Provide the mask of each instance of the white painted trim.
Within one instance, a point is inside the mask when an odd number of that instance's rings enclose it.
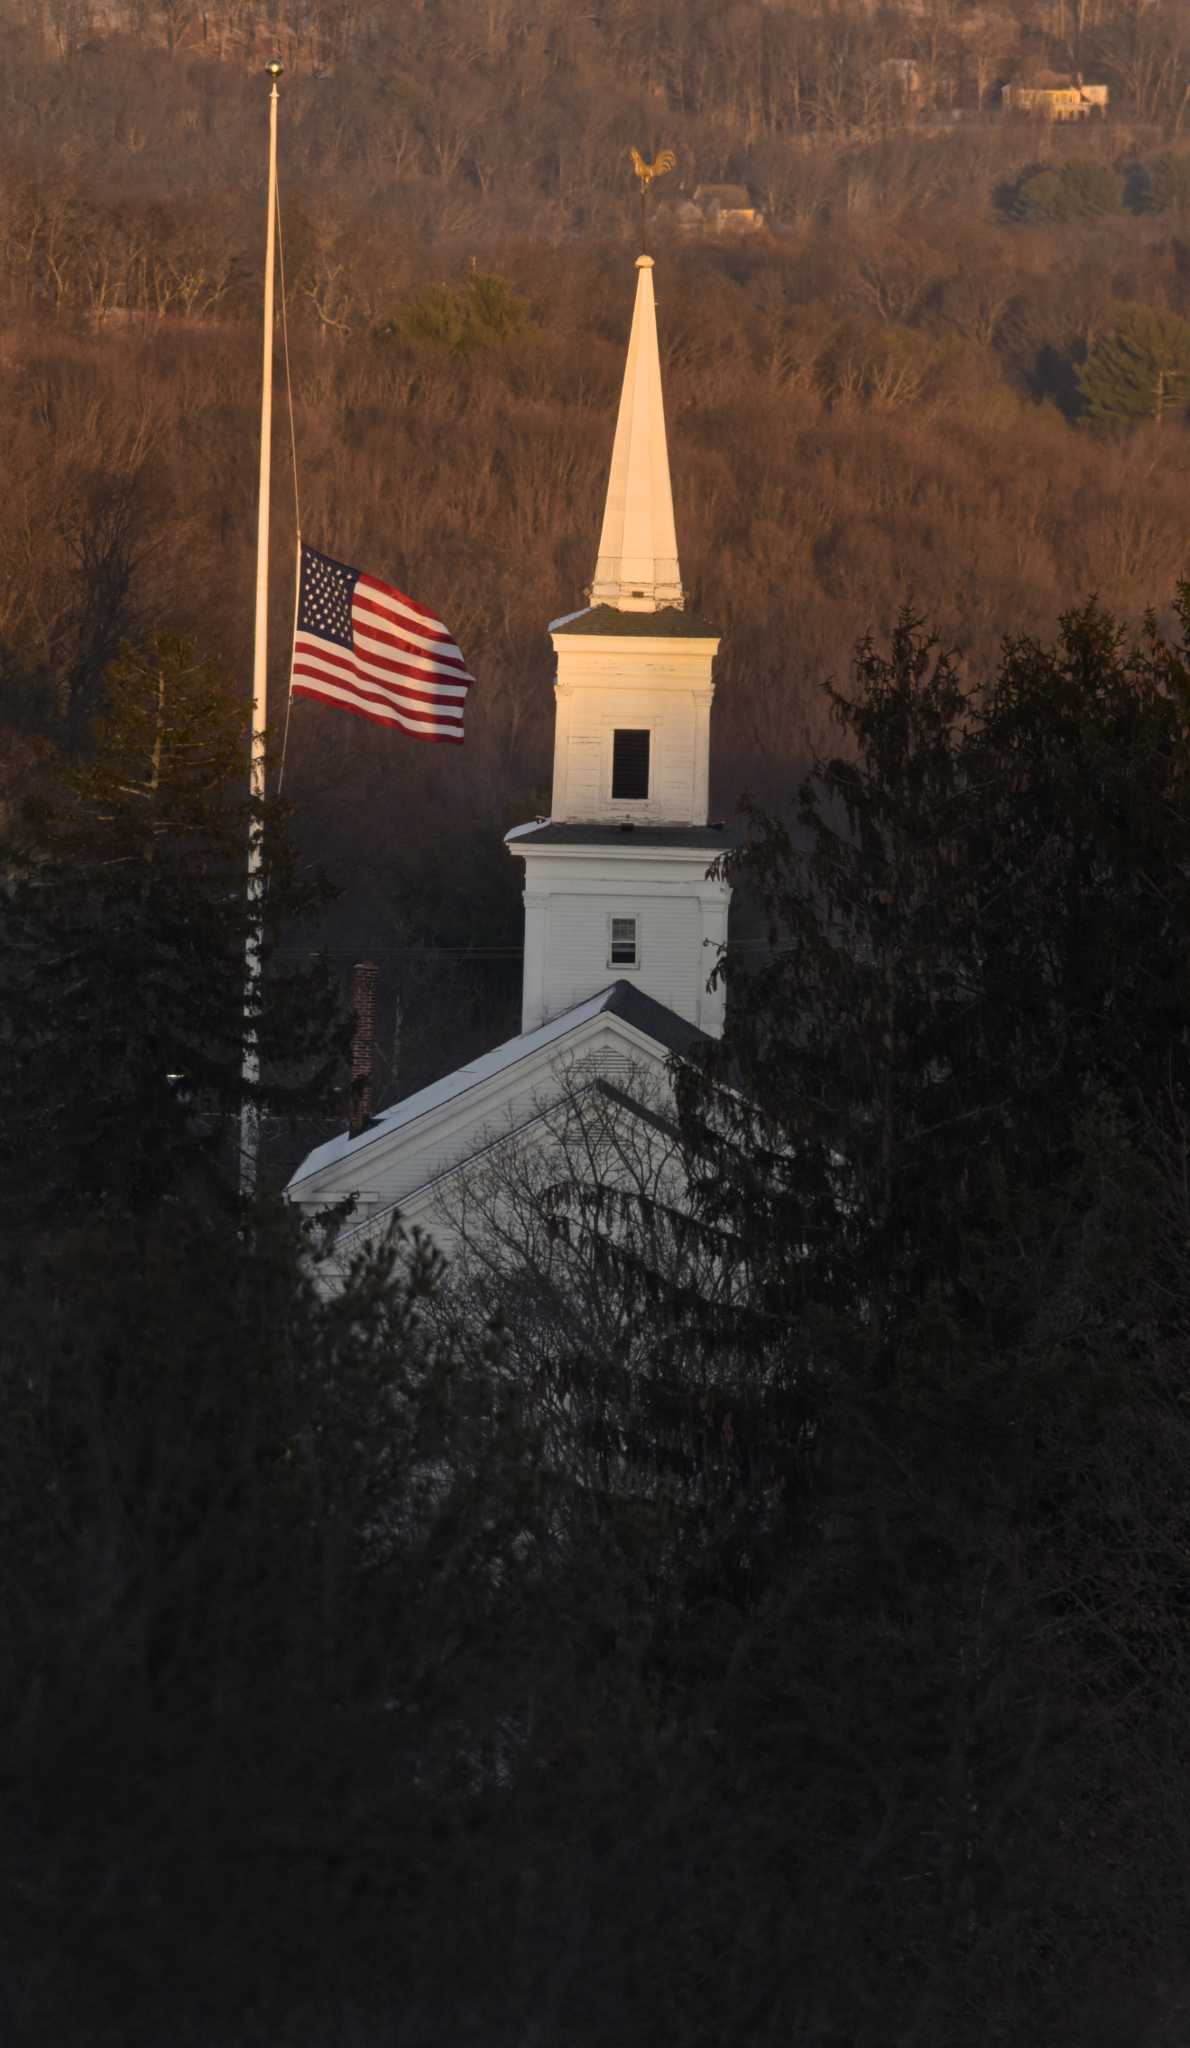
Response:
[[[606,988],[557,1017],[498,1046],[475,1061],[382,1111],[375,1124],[353,1138],[346,1131],[312,1152],[289,1184],[291,1189],[304,1180],[350,1158],[353,1162],[367,1149],[393,1135],[423,1116],[435,1113],[455,1098],[505,1073],[518,1062],[548,1048],[557,1039],[607,1013],[605,1008],[608,992]]]
[[[721,635],[641,635],[600,633],[587,636],[560,634],[554,637],[555,652],[560,660],[565,659],[567,668],[593,666],[604,656],[602,665],[607,667],[606,657],[632,658],[632,666],[664,659],[690,666],[697,662],[705,668],[713,659],[721,641]],[[575,680],[572,673],[565,680]]]
[[[639,864],[643,878],[662,880],[652,872],[656,867],[669,866],[684,870],[701,865],[703,879],[719,854],[714,847],[648,844],[643,836],[649,827],[643,827],[640,841],[633,832],[621,832],[613,820],[608,822],[606,841],[572,843],[556,842],[519,844],[512,848],[513,857],[522,859],[538,868],[553,859],[567,864],[630,863]],[[707,884],[709,889],[726,889],[729,885],[715,881]],[[572,878],[566,877],[565,887],[573,887]],[[689,875],[683,874],[683,882],[688,885]]]

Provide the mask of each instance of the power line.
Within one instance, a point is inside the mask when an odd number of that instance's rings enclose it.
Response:
[[[367,942],[353,947],[336,946],[282,947],[276,948],[276,957],[314,959],[327,957],[344,960],[408,958],[509,959],[522,959],[524,946],[388,946]]]
[[[451,946],[447,945],[387,946],[368,942],[352,947],[336,946],[276,947],[274,957],[300,959],[330,958],[355,962],[365,958],[380,960],[400,958],[486,960],[510,960],[523,958],[524,946]],[[765,940],[730,940],[725,944],[728,952],[752,951],[769,953],[795,950],[790,943],[771,945]]]

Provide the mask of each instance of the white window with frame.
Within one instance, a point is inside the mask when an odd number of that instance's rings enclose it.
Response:
[[[619,968],[637,968],[640,964],[640,940],[639,919],[634,915],[611,915],[608,921],[609,934],[608,961],[609,966]]]

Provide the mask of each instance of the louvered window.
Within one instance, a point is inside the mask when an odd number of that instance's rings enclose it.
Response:
[[[649,769],[650,733],[648,729],[616,729],[613,737],[612,798],[618,800],[646,800],[649,792]]]
[[[638,922],[635,916],[618,917],[614,915],[610,920],[610,934],[609,965],[634,967],[639,964],[638,931]]]

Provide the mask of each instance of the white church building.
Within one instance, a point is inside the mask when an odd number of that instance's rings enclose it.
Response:
[[[663,1083],[670,1059],[723,1030],[723,991],[707,986],[726,936],[730,888],[707,871],[733,838],[708,818],[710,716],[718,635],[686,612],[679,568],[658,351],[652,258],[642,254],[598,557],[588,607],[553,622],[556,718],[551,814],[507,833],[508,852],[524,864],[525,935],[521,1031],[516,1037],[311,1152],[286,1190],[291,1201],[316,1212],[353,1197],[353,1218],[334,1246],[341,1258],[400,1216],[405,1227],[421,1226],[451,1251],[441,1198],[444,1186],[501,1143],[525,1141],[575,1080],[647,1072]]]

